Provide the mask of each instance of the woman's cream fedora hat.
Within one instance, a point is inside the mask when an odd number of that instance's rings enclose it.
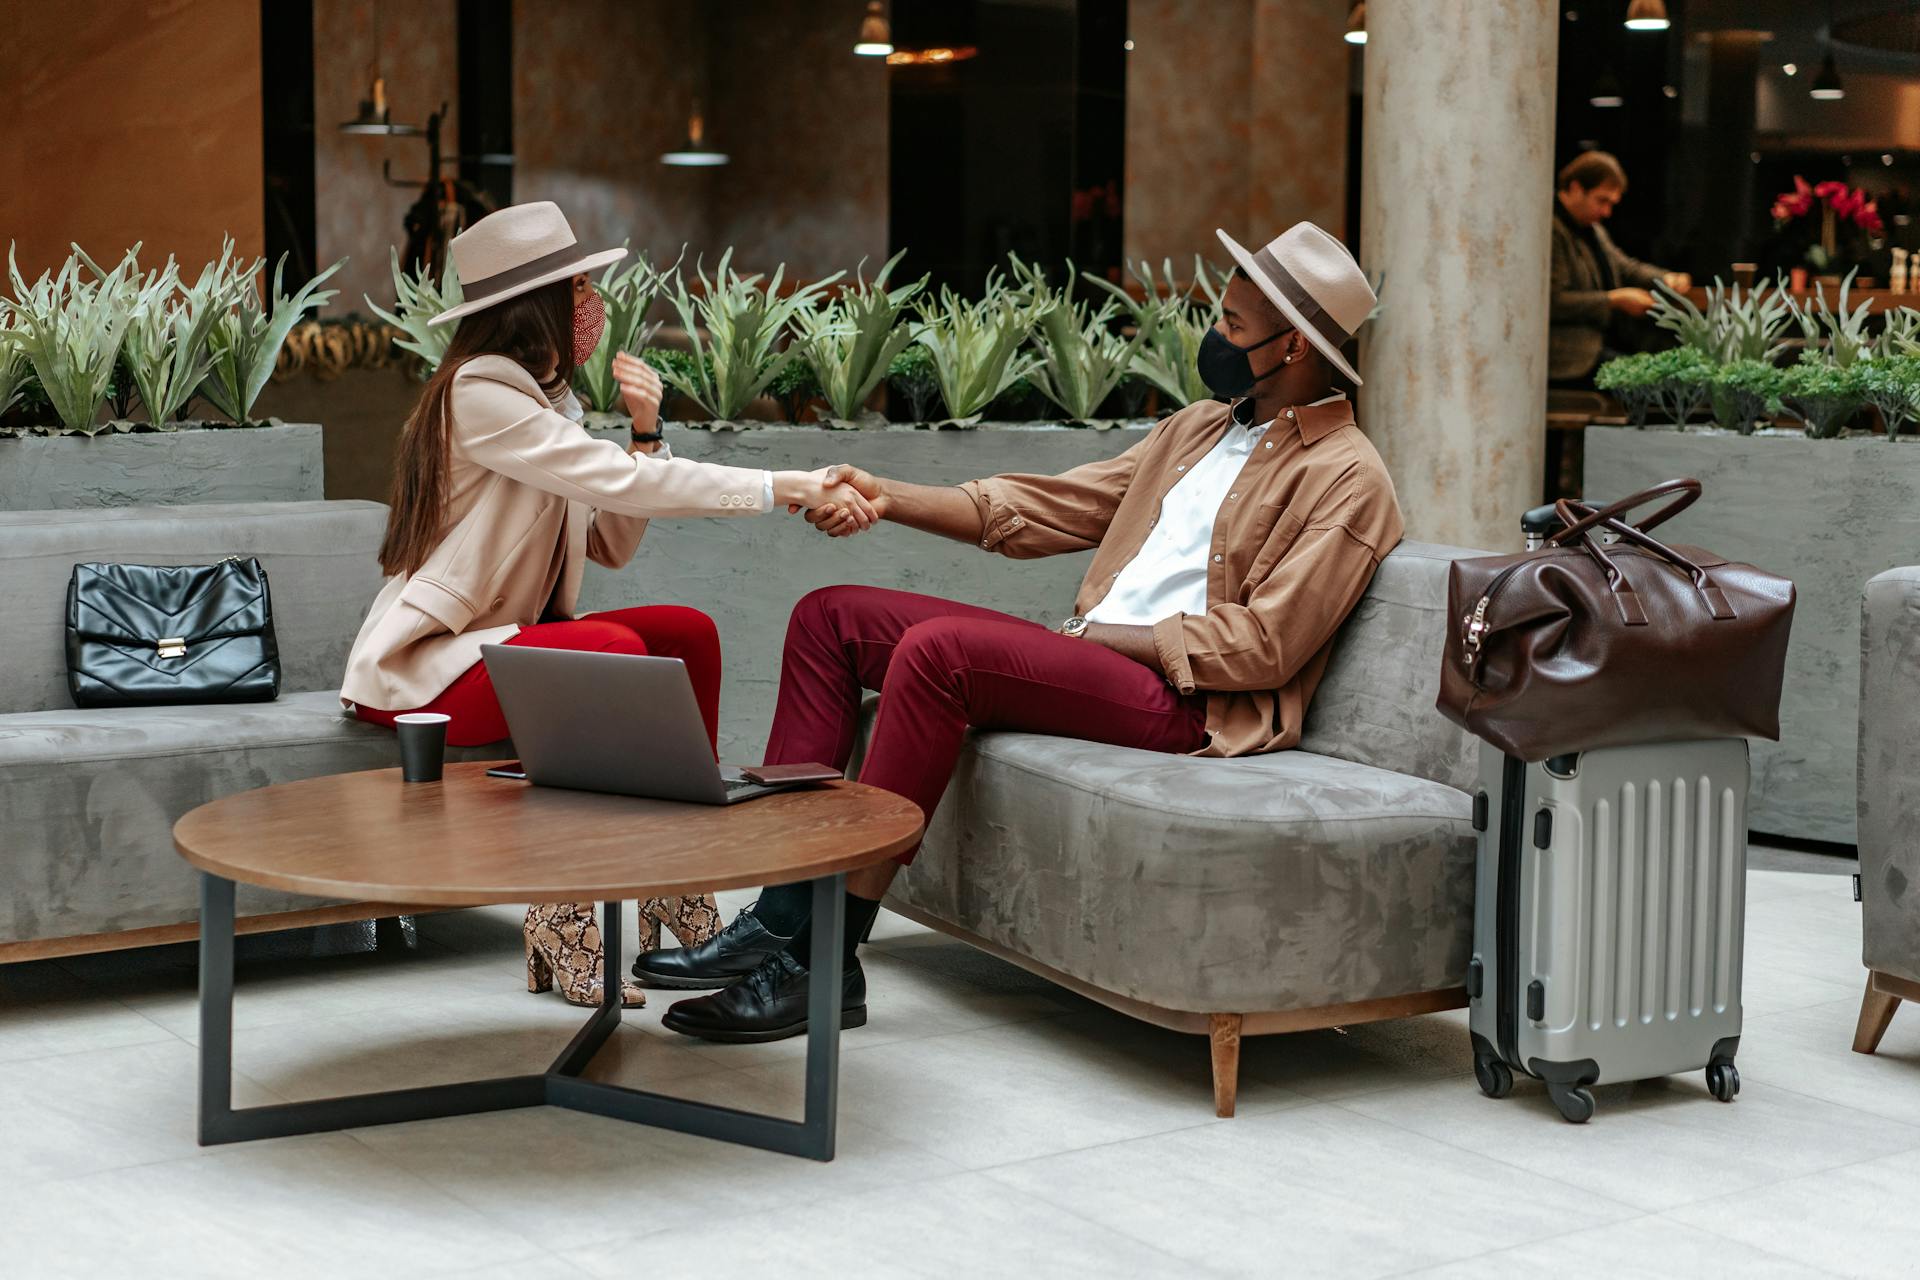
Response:
[[[559,207],[548,200],[505,207],[480,219],[450,242],[451,255],[463,292],[464,302],[430,319],[431,327],[453,322],[466,315],[553,282],[598,269],[626,257],[626,247],[590,252],[582,250]]]
[[[1216,233],[1244,273],[1301,333],[1347,377],[1358,386],[1362,381],[1340,350],[1369,316],[1378,299],[1353,256],[1340,241],[1311,222],[1296,223],[1257,252],[1251,254],[1222,229]]]

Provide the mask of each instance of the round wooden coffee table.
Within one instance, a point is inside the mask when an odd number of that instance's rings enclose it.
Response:
[[[920,839],[923,815],[908,799],[854,782],[838,782],[719,807],[547,788],[486,776],[487,763],[456,763],[439,783],[406,784],[395,769],[318,777],[230,795],[190,811],[174,827],[175,848],[201,875],[199,1141],[204,1145],[538,1105],[554,1105],[824,1160],[832,1158],[835,1131],[845,872],[898,855]],[[607,969],[604,1002],[546,1073],[240,1109],[231,1105],[235,882],[330,898],[420,906],[465,906],[544,901],[599,901]],[[580,1074],[620,1021],[621,903],[631,899],[805,881],[814,885],[805,1118],[796,1122],[585,1080]]]

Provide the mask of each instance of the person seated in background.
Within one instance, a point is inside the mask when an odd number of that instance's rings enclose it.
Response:
[[[1197,359],[1201,375],[1221,400],[1196,403],[1165,419],[1125,453],[1057,475],[1004,475],[947,488],[906,484],[850,468],[829,469],[824,484],[851,483],[879,517],[1017,559],[1092,550],[1094,555],[1069,617],[1057,630],[987,609],[903,591],[841,585],[806,595],[791,616],[767,761],[848,765],[864,689],[882,695],[860,780],[912,799],[931,820],[970,727],[1065,736],[1160,752],[1233,757],[1293,748],[1340,626],[1403,531],[1390,475],[1332,380],[1335,370],[1360,383],[1340,349],[1374,307],[1374,292],[1344,245],[1320,228],[1302,222],[1254,254],[1219,233],[1239,265]],[[768,888],[717,937],[695,946],[643,954],[632,970],[642,985],[723,989],[675,1004],[662,1021],[671,1030],[716,1041],[773,1041],[806,1029],[811,888],[806,883]],[[866,1022],[866,986],[854,951],[909,854],[847,877],[843,1026]],[[807,519],[836,537],[856,531],[859,520],[831,499]]]
[[[1691,288],[1691,276],[1641,262],[1618,249],[1603,227],[1625,193],[1628,180],[1617,158],[1604,151],[1587,151],[1560,170],[1552,227],[1549,380],[1558,385],[1586,385],[1601,362],[1613,353],[1607,348],[1637,349],[1646,339],[1629,334],[1622,322],[1644,317],[1655,303],[1651,288],[1660,283],[1679,293]]]

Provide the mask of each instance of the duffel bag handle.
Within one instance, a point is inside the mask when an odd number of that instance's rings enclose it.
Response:
[[[1696,478],[1678,478],[1663,482],[1634,495],[1618,500],[1600,508],[1571,499],[1559,499],[1554,506],[1565,527],[1545,540],[1550,545],[1565,545],[1599,524],[1627,525],[1643,533],[1665,522],[1695,502],[1701,496],[1702,486]],[[1651,515],[1631,524],[1619,518],[1637,508],[1670,495],[1673,501]]]
[[[1626,542],[1654,554],[1688,574],[1709,613],[1715,620],[1727,620],[1738,616],[1706,569],[1646,532],[1698,499],[1702,488],[1696,479],[1671,480],[1601,509],[1572,499],[1560,499],[1555,506],[1568,528],[1547,541],[1563,545],[1577,535],[1585,548],[1601,565],[1621,607],[1623,621],[1632,626],[1646,622],[1643,613],[1633,595],[1619,569],[1598,545],[1596,527],[1604,527]],[[1647,519],[1635,525],[1618,518],[1622,512],[1668,494],[1678,494],[1674,501]]]

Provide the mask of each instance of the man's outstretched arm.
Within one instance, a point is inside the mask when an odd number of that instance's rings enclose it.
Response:
[[[828,474],[846,482],[869,499],[878,517],[922,531],[976,544],[981,540],[983,527],[978,505],[964,490],[953,486],[929,486],[879,478],[862,469],[842,464],[829,468]],[[859,531],[858,523],[838,504],[830,504],[807,511],[808,522],[833,536],[843,537]]]

